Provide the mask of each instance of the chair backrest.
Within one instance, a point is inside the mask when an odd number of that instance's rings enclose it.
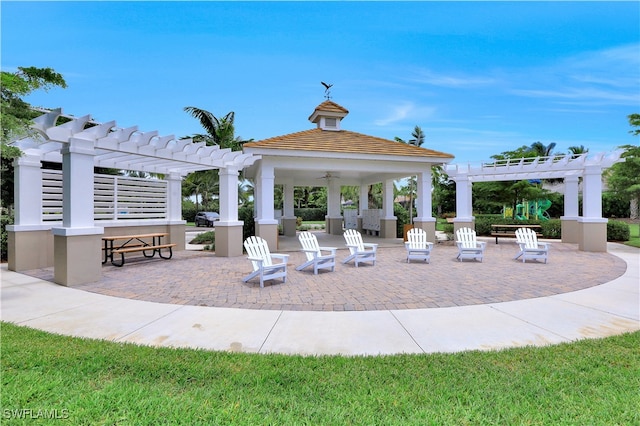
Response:
[[[477,244],[476,237],[476,231],[468,227],[464,227],[457,230],[456,235],[456,241],[461,244],[462,248],[476,248]]]
[[[537,237],[536,232],[529,228],[519,228],[515,231],[517,243],[524,244],[526,248],[537,248],[538,246]]]
[[[272,266],[272,261],[271,256],[267,242],[263,239],[259,237],[255,236],[251,236],[244,241],[244,246],[247,253],[249,257],[263,259],[263,266]],[[259,269],[259,263],[255,261],[252,261],[254,271]]]
[[[347,246],[356,246],[356,248],[349,247],[352,254],[354,250],[360,251],[364,251],[364,245],[361,234],[356,230],[352,229],[348,229],[344,232],[344,236]]]
[[[409,248],[414,249],[427,248],[427,234],[423,229],[419,228],[413,228],[408,231],[407,236],[407,241],[409,244]]]
[[[299,240],[304,250],[307,250],[305,253],[307,260],[312,260],[314,257],[313,253],[308,251],[308,250],[312,250],[316,252],[316,253],[320,252],[319,245],[315,234],[308,232],[301,232],[298,237]]]

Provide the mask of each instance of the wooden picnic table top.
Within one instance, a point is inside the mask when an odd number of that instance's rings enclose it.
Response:
[[[103,236],[102,239],[107,241],[112,240],[110,241],[124,239],[147,238],[162,237],[169,235],[167,234],[169,233],[147,233],[145,234],[133,234],[129,235],[111,236]]]

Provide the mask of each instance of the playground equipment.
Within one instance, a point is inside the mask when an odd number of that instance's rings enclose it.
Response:
[[[515,211],[510,207],[504,206],[503,211],[503,218],[513,218],[519,220],[538,220],[545,221],[551,219],[547,211],[551,206],[551,201],[547,199],[542,200],[537,200],[533,201],[523,200],[522,203],[517,204]]]

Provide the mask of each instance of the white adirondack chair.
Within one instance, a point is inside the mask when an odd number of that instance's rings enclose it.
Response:
[[[357,230],[351,229],[347,229],[343,235],[350,253],[348,257],[343,260],[344,264],[354,259],[355,266],[358,267],[359,263],[366,262],[371,262],[375,266],[377,248],[378,244],[370,243],[364,243],[361,234]]]
[[[434,245],[434,243],[427,241],[427,235],[425,231],[419,228],[412,228],[407,233],[407,241],[405,242],[405,246],[407,253],[407,263],[410,263],[410,259],[423,260],[428,263],[430,263],[430,255]]]
[[[547,263],[550,243],[544,243],[538,242],[536,232],[529,228],[518,228],[515,233],[517,242],[520,250],[514,259],[522,258],[523,263],[528,259],[532,260],[539,259],[544,260],[544,263]]]
[[[456,242],[458,249],[457,259],[461,261],[464,259],[476,259],[482,262],[484,251],[486,246],[486,242],[479,242],[476,238],[476,231],[470,228],[464,227],[457,230],[456,235]]]
[[[244,283],[259,275],[260,283],[260,287],[264,288],[264,281],[278,278],[282,278],[286,283],[287,267],[287,263],[289,255],[283,254],[271,254],[267,242],[262,238],[255,236],[251,236],[244,241],[244,246],[252,265],[253,271],[242,279]],[[280,259],[281,263],[273,263],[273,259]]]
[[[307,232],[301,232],[298,237],[303,249],[301,250],[305,253],[307,261],[295,268],[297,270],[301,270],[313,265],[314,272],[317,276],[319,269],[329,269],[334,272],[335,268],[335,258],[337,248],[331,247],[320,247],[316,237],[313,233]],[[324,251],[327,254],[323,254]]]

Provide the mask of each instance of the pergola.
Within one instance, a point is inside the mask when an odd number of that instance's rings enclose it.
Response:
[[[238,172],[259,160],[259,156],[194,142],[190,139],[177,139],[173,136],[159,136],[156,131],[140,132],[136,126],[125,128],[118,127],[115,122],[93,123],[89,115],[58,124],[62,109],[57,109],[36,118],[33,127],[39,135],[15,142],[24,154],[15,161],[15,224],[9,227],[9,270],[23,270],[54,266],[54,279],[58,284],[69,285],[93,281],[101,277],[101,235],[113,235],[135,226],[137,233],[162,231],[169,233],[169,240],[184,249],[185,232],[181,209],[181,180],[189,173],[200,170],[220,169],[220,221],[217,225],[217,253],[222,256],[239,255],[236,247],[241,247],[242,223],[238,221]],[[140,179],[136,181],[109,180],[110,176],[94,176],[94,167],[147,172],[165,176],[162,180]],[[42,162],[60,163],[62,171],[47,171],[42,168]]]
[[[601,153],[593,155],[586,153],[578,155],[554,155],[546,157],[524,158],[501,160],[489,163],[458,165],[449,165],[444,169],[450,178],[456,182],[456,217],[454,221],[455,229],[468,226],[473,227],[472,200],[471,189],[473,182],[526,180],[537,179],[563,179],[565,184],[564,199],[564,214],[561,218],[562,224],[562,242],[578,243],[580,251],[606,252],[606,227],[607,219],[602,217],[602,171],[618,162],[625,160],[620,158],[624,150],[617,150],[611,153]],[[579,182],[582,178],[583,214],[579,216]]]
[[[331,234],[343,235],[343,218],[341,210],[341,186],[356,186],[360,187],[358,218],[358,228],[366,227],[363,222],[369,209],[367,203],[369,186],[376,183],[383,183],[383,209],[375,209],[374,221],[380,225],[376,232],[380,237],[395,238],[397,219],[394,214],[394,181],[412,176],[417,176],[417,190],[415,226],[426,230],[431,240],[435,240],[435,219],[432,215],[432,183],[431,170],[432,166],[450,162],[454,157],[450,154],[341,129],[341,121],[350,111],[328,99],[316,107],[309,119],[317,127],[311,129],[244,144],[243,151],[262,158],[247,169],[244,176],[255,181],[256,233],[266,240],[273,250],[277,245],[278,223],[274,214],[274,185],[282,185],[284,197],[282,221],[284,235],[295,236],[294,191],[295,186],[327,187],[327,200],[326,231]]]

